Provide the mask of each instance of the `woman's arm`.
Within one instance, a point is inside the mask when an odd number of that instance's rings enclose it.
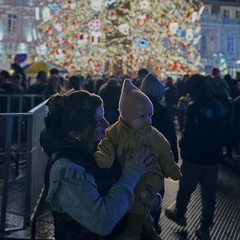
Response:
[[[126,154],[121,177],[111,188],[107,195],[101,197],[99,194],[98,189],[93,176],[87,173],[84,168],[66,159],[60,159],[53,164],[50,171],[50,181],[48,193],[46,201],[50,202],[52,209],[59,212],[68,213],[72,218],[91,231],[100,235],[106,235],[110,233],[113,228],[133,204],[134,200],[134,189],[141,176],[151,169],[153,158],[150,153],[150,148],[143,146],[134,157],[131,156],[132,151],[128,151]]]
[[[100,196],[93,177],[85,172],[83,168],[79,166],[73,170],[69,168],[66,169],[64,176],[58,176],[57,179],[51,179],[50,185],[50,189],[48,193],[47,201],[49,201],[53,210],[60,212],[67,212],[69,215],[83,226],[95,233],[101,235],[106,235],[110,233],[113,228],[133,204],[135,199],[134,194],[134,188],[140,178],[140,174],[134,169],[127,167],[124,168],[121,176],[118,182],[113,185],[108,194],[103,197]],[[60,160],[53,165],[51,171],[51,176],[53,176],[62,168]],[[54,184],[56,189],[51,189],[51,188]]]

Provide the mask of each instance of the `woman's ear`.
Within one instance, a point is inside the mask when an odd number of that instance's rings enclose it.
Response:
[[[69,136],[74,139],[78,141],[83,141],[81,140],[86,138],[86,132],[88,131],[85,131],[82,133],[75,131],[73,131],[69,133]]]

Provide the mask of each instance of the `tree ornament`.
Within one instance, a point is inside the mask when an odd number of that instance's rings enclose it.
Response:
[[[36,20],[38,24],[34,38],[36,42],[36,49],[40,59],[53,62],[61,66],[65,65],[69,70],[72,68],[86,72],[100,73],[104,72],[109,75],[112,69],[119,70],[123,69],[124,73],[135,73],[141,68],[158,69],[162,74],[173,71],[177,74],[184,74],[186,69],[190,69],[193,72],[201,72],[200,60],[200,56],[195,47],[199,41],[201,32],[200,18],[204,8],[201,0],[175,0],[171,1],[165,0],[86,0],[82,1],[70,0],[48,0],[42,2],[39,6],[40,14],[36,15]]]

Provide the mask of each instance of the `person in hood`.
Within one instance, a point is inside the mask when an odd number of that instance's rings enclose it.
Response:
[[[151,101],[153,105],[154,111],[152,117],[152,125],[159,131],[160,131],[169,142],[171,147],[171,151],[173,152],[174,160],[177,164],[179,159],[177,141],[177,137],[175,127],[173,122],[166,107],[163,103],[164,94],[165,92],[165,88],[157,77],[154,74],[150,73],[143,79],[140,89],[148,96]],[[161,227],[159,222],[161,211],[161,206],[160,208],[150,213],[154,220],[154,228],[159,235],[161,231]],[[163,199],[165,191],[163,187],[159,193]]]
[[[47,191],[46,201],[50,204],[51,211],[54,217],[55,235],[55,240],[60,240],[111,239],[112,240],[122,232],[124,228],[124,215],[134,202],[134,189],[140,178],[144,174],[152,168],[152,158],[149,147],[143,147],[133,155],[131,150],[124,155],[124,163],[121,169],[116,162],[111,169],[100,169],[96,164],[92,155],[96,148],[97,144],[104,136],[105,128],[109,125],[104,117],[103,102],[101,98],[84,90],[78,90],[52,96],[47,103],[49,111],[45,119],[45,128],[41,131],[40,144],[49,157],[49,161],[46,170],[46,175],[45,184]],[[150,198],[140,198],[151,209],[155,209],[159,204],[159,198],[153,189],[149,189]]]
[[[106,137],[101,140],[94,155],[94,157],[99,167],[109,169],[114,165],[115,161],[119,162],[120,166],[124,166],[124,162],[122,156],[126,153],[127,149],[131,148],[137,151],[143,146],[150,146],[152,154],[154,158],[154,167],[142,177],[135,189],[136,200],[132,208],[128,211],[127,228],[125,232],[125,237],[137,239],[143,231],[146,239],[151,240],[160,239],[153,226],[152,220],[150,217],[144,221],[142,219],[149,210],[147,206],[137,199],[141,196],[148,195],[147,190],[147,186],[150,185],[158,192],[163,188],[164,177],[170,177],[174,180],[178,180],[181,176],[179,169],[179,167],[175,161],[169,143],[163,135],[155,128],[150,124],[152,123],[151,119],[153,112],[153,106],[150,100],[142,91],[132,84],[131,79],[125,79],[123,83],[122,89],[119,102],[119,108],[120,116],[117,122],[106,129]]]
[[[221,160],[222,156],[222,150],[224,134],[225,118],[224,110],[221,103],[216,98],[212,96],[206,77],[202,75],[196,74],[188,78],[185,86],[190,98],[186,111],[185,127],[182,136],[179,141],[180,154],[183,161],[181,167],[181,171],[183,175],[179,182],[179,187],[176,199],[176,204],[169,206],[165,211],[165,215],[171,220],[181,226],[187,226],[187,220],[185,215],[190,198],[199,183],[201,188],[202,211],[199,228],[196,229],[195,233],[198,239],[205,240],[211,239],[210,234],[210,229],[213,224],[215,208],[216,194],[217,184],[218,164]]]

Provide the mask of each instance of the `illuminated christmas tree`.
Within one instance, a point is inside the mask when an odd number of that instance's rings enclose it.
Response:
[[[174,72],[179,74],[190,73],[195,73],[200,71],[200,56],[196,48],[196,46],[200,38],[200,33],[201,27],[199,22],[203,8],[202,2],[197,0],[125,0],[87,0],[81,1],[75,0],[45,0],[36,11],[36,15],[39,22],[37,31],[38,43],[37,51],[41,59],[51,61],[62,66],[66,67],[70,70],[81,70],[86,73],[90,73],[111,72],[113,68],[119,69],[124,73],[135,73],[142,67],[150,68],[155,73],[165,73]]]

